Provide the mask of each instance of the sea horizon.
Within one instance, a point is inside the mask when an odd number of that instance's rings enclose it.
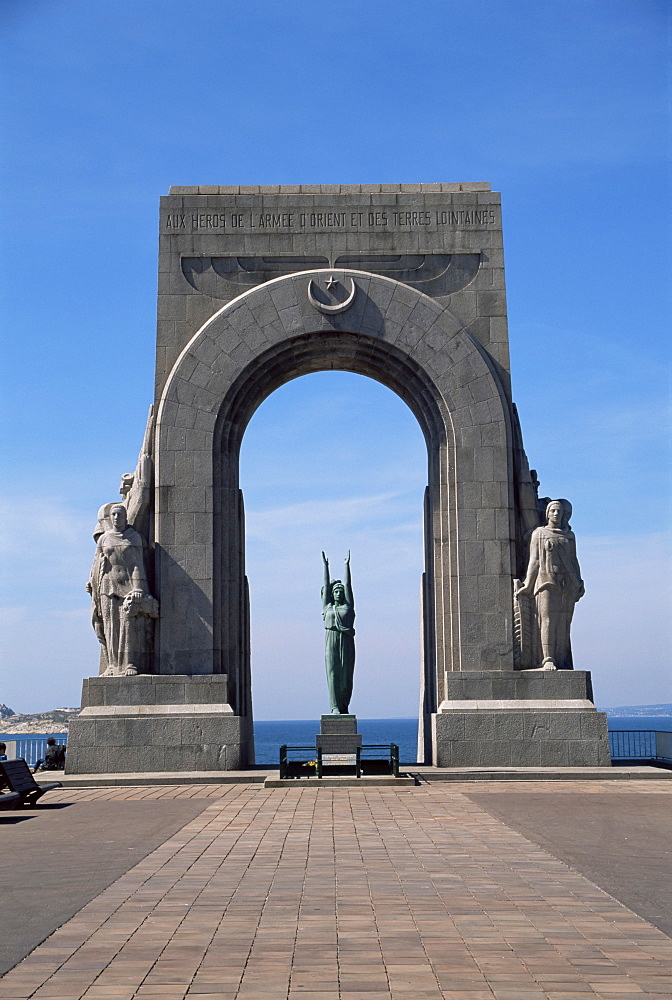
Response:
[[[315,747],[315,737],[320,729],[319,719],[308,719],[294,720],[254,720],[255,755],[256,765],[277,765],[280,745]],[[417,762],[418,717],[402,717],[358,718],[358,730],[362,735],[364,744],[377,744],[396,743],[399,747],[399,760],[407,764]],[[608,729],[612,731],[635,730],[652,730],[672,732],[672,705],[670,715],[664,716],[628,716],[610,715],[609,710],[597,709],[606,712]]]

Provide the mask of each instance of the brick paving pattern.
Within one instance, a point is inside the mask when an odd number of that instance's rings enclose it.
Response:
[[[51,794],[51,802],[206,797],[211,799],[202,812],[85,906],[0,981],[0,998],[54,1000],[158,998],[165,1000],[283,1000],[301,997],[317,1000],[559,1000],[672,998],[672,940],[569,867],[469,799],[475,786],[436,784],[411,788],[265,789],[260,785],[66,789]],[[538,782],[533,789],[556,795],[614,788],[609,782]],[[640,794],[668,792],[665,782],[629,782],[628,791]],[[529,791],[529,783],[511,783],[507,788]]]

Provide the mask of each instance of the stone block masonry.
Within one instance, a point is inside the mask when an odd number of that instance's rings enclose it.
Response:
[[[541,525],[540,503],[526,458],[511,392],[500,195],[485,182],[412,184],[176,186],[160,202],[155,396],[136,479],[124,504],[148,554],[146,610],[159,616],[144,623],[148,643],[138,676],[94,677],[85,682],[82,715],[73,725],[68,771],[233,769],[253,763],[249,597],[245,565],[245,517],[237,462],[245,429],[256,408],[271,392],[293,378],[320,370],[345,370],[376,379],[401,396],[419,421],[428,448],[428,482],[423,513],[425,570],[422,581],[421,722],[420,758],[435,765],[521,763],[539,764],[604,763],[607,726],[594,710],[589,675],[571,670],[532,672],[518,669],[535,655],[531,588],[514,602],[514,581],[525,577],[531,531]]]

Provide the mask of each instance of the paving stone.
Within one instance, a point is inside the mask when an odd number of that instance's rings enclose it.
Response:
[[[0,982],[1,997],[140,997],[231,996],[239,1000],[294,996],[393,998],[498,997],[502,1000],[580,996],[665,996],[672,967],[672,941],[558,858],[492,814],[501,785],[480,784],[476,803],[472,785],[422,786],[409,789],[265,789],[258,785],[64,789],[52,794],[52,802],[102,810],[110,804],[143,800],[142,809],[193,795],[203,810],[79,911]],[[663,782],[629,782],[627,796],[608,794],[608,782],[535,782],[533,811],[541,827],[557,828],[556,814],[592,815],[601,801],[603,815],[644,814],[646,803],[670,805],[672,787]],[[76,840],[78,825],[60,827]],[[512,782],[506,793],[522,794]]]

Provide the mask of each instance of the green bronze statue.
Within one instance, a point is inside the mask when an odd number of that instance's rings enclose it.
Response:
[[[344,581],[330,579],[329,564],[324,552],[322,552],[324,577],[322,591],[323,615],[325,631],[325,662],[331,709],[331,714],[347,714],[352,693],[355,660],[354,625],[355,611],[351,580],[349,551],[345,561]]]

